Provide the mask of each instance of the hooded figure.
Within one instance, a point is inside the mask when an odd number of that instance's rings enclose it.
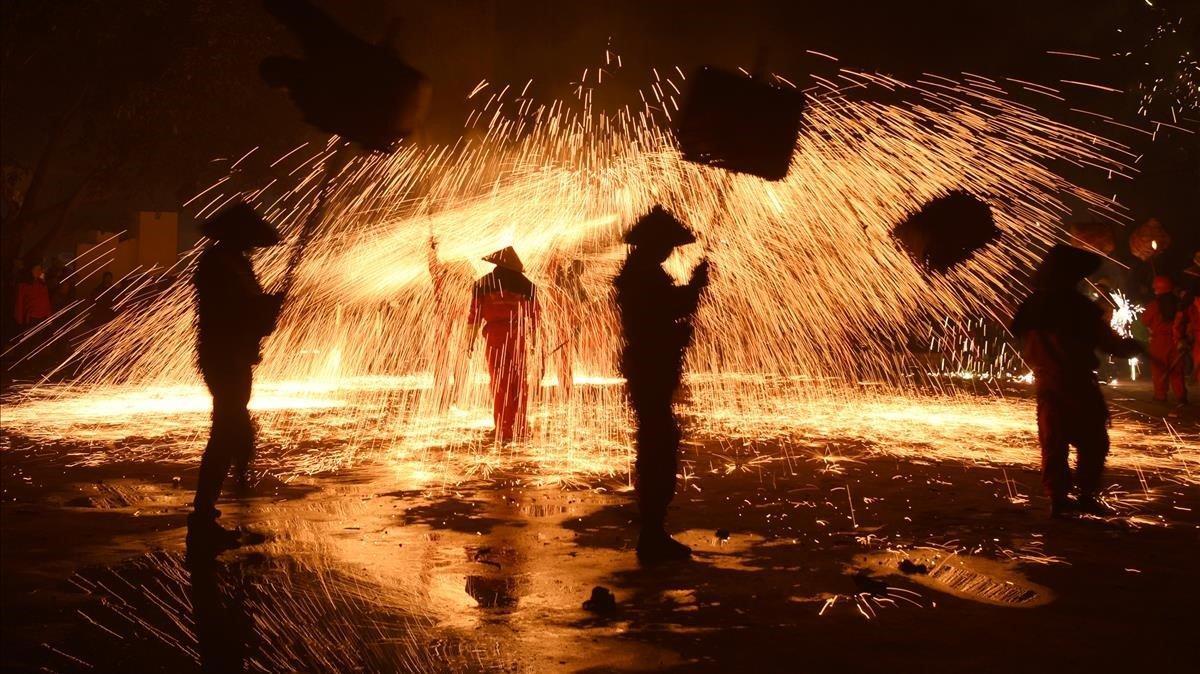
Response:
[[[1109,445],[1107,430],[1108,410],[1095,375],[1099,363],[1095,352],[1099,350],[1121,357],[1129,357],[1141,351],[1140,343],[1116,334],[1104,319],[1102,309],[1078,291],[1077,284],[1100,267],[1101,257],[1088,251],[1060,244],[1051,249],[1034,276],[1035,290],[1018,308],[1011,327],[1012,333],[1021,340],[1024,358],[1034,371],[1038,405],[1038,428],[1042,457],[1043,485],[1051,501],[1051,516],[1061,516],[1074,509],[1093,514],[1104,514],[1108,511],[1096,498]],[[1079,497],[1073,504],[1068,497],[1072,482],[1068,458],[1070,444],[1077,449],[1076,475]]]
[[[237,203],[224,209],[204,223],[202,233],[214,241],[199,257],[193,279],[198,319],[197,351],[199,368],[213,399],[211,432],[201,462],[193,512],[189,517],[188,550],[219,550],[237,544],[237,532],[224,529],[216,521],[220,513],[215,507],[224,480],[232,465],[243,480],[254,451],[254,429],[247,406],[251,396],[253,367],[260,361],[261,340],[273,332],[282,301],[282,296],[264,293],[255,275],[248,253],[252,248],[276,245],[280,240],[277,230],[244,203]]]
[[[693,233],[661,207],[656,207],[637,222],[624,239],[631,251],[614,282],[624,337],[621,365],[637,427],[636,483],[641,527],[637,549],[639,560],[649,563],[690,557],[691,550],[665,533],[665,518],[675,490],[680,434],[671,403],[680,382],[685,353],[692,340],[695,311],[709,280],[708,261],[697,266],[688,285],[678,286],[661,266],[676,247],[696,241]]]
[[[461,344],[461,314],[468,290],[474,282],[474,270],[465,260],[449,261],[442,259],[439,254],[439,243],[436,237],[429,236],[427,252],[427,266],[431,281],[433,306],[430,318],[432,329],[428,331],[424,351],[430,355],[430,366],[433,373],[434,385],[432,391],[437,409],[446,410],[456,401],[468,377],[469,359],[462,354],[446,348],[448,344]]]
[[[588,302],[587,292],[582,282],[584,270],[584,261],[580,259],[567,261],[559,259],[552,263],[550,276],[553,282],[550,288],[552,300],[551,306],[557,310],[555,324],[555,345],[553,354],[557,359],[558,390],[564,400],[569,400],[573,394],[574,372],[574,358],[582,328],[583,312]]]
[[[1180,404],[1187,403],[1187,396],[1183,358],[1186,348],[1181,348],[1185,338],[1185,311],[1181,310],[1179,298],[1174,294],[1174,285],[1169,277],[1160,275],[1153,279],[1155,298],[1146,309],[1141,318],[1150,333],[1149,351],[1155,401],[1167,403],[1169,386]]]
[[[478,280],[474,285],[468,323],[472,350],[481,322],[486,343],[486,355],[493,395],[493,414],[497,438],[502,442],[510,442],[525,435],[527,431],[526,411],[528,394],[527,369],[527,351],[531,340],[535,339],[539,311],[535,286],[523,273],[523,264],[512,247],[507,247],[482,258],[497,266],[492,272]]]

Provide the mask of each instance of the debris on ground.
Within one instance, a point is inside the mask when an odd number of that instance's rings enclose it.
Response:
[[[603,614],[614,612],[617,607],[615,598],[611,591],[602,586],[596,586],[592,589],[590,598],[584,601],[582,605],[583,609],[590,612]]]
[[[885,582],[872,577],[866,571],[860,571],[852,577],[855,584],[860,592],[865,592],[874,596],[886,596],[888,593],[888,588]]]

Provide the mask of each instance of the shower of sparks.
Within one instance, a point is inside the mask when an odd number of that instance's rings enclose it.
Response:
[[[1113,308],[1110,324],[1120,337],[1132,337],[1132,325],[1143,310],[1142,306],[1132,304],[1126,296],[1120,291],[1109,293]],[[1127,360],[1130,370],[1130,378],[1136,381],[1140,360],[1136,357],[1132,357]]]
[[[1173,10],[1146,2],[1147,7],[1130,24],[1117,29],[1125,45],[1111,55],[1117,60],[1125,63],[1136,74],[1132,92],[1137,96],[1138,114],[1147,117],[1163,118],[1169,115],[1171,123],[1178,124],[1188,115],[1194,115],[1200,108],[1200,56],[1197,52],[1196,38],[1197,32],[1195,12],[1180,14]]]
[[[1129,176],[1134,156],[1117,143],[1052,119],[1010,98],[1001,83],[972,74],[956,80],[928,73],[915,83],[842,68],[831,79],[814,75],[806,119],[787,179],[772,183],[688,164],[680,158],[668,129],[683,74],[656,70],[638,106],[605,113],[590,105],[598,78],[581,77],[577,103],[537,104],[524,88],[480,83],[470,94],[498,91],[467,118],[464,139],[452,146],[410,147],[331,168],[340,143],[298,148],[273,162],[276,179],[240,189],[225,178],[197,197],[194,206],[207,216],[238,197],[250,200],[293,241],[315,204],[325,171],[335,171],[333,197],[300,268],[277,332],[266,341],[253,403],[267,442],[290,448],[334,440],[336,451],[283,451],[291,472],[321,472],[369,456],[386,456],[418,478],[447,481],[461,470],[488,472],[499,460],[491,447],[486,374],[480,353],[467,352],[465,318],[472,280],[486,269],[482,255],[513,244],[541,292],[544,316],[531,372],[533,440],[505,452],[557,479],[627,471],[629,422],[615,368],[620,336],[609,284],[624,255],[620,233],[655,203],[663,203],[697,231],[699,243],[679,251],[666,266],[681,278],[704,255],[715,267],[689,358],[691,409],[697,429],[737,437],[819,432],[922,448],[949,457],[1031,461],[1005,434],[1028,433],[1031,414],[1023,405],[943,394],[908,345],[930,342],[931,326],[963,326],[979,320],[1004,321],[1028,268],[1058,239],[1067,197],[1088,204],[1096,214],[1119,222],[1126,219],[1116,202],[1065,180],[1049,167],[1060,160],[1110,176]],[[30,436],[82,438],[110,443],[82,463],[131,449],[125,438],[171,436],[189,457],[205,431],[207,401],[193,365],[193,309],[190,275],[203,241],[170,270],[144,270],[124,279],[116,296],[117,320],[88,330],[85,304],[66,309],[29,341],[69,340],[74,348],[55,373],[69,383],[34,385],[5,410],[5,428]],[[998,241],[945,275],[925,274],[890,237],[893,226],[932,198],[962,188],[988,200],[1002,234]],[[260,251],[255,264],[268,288],[282,279],[290,246]],[[554,286],[555,268],[582,259],[587,300]],[[425,258],[431,234],[450,273],[445,297],[435,296]],[[1147,460],[1179,471],[1181,460],[1150,438]],[[563,353],[574,359],[575,389],[569,397],[557,383]],[[451,387],[442,373],[466,370],[465,382]]]
[[[1164,107],[1168,109],[1173,121],[1178,121],[1178,115],[1200,111],[1200,54],[1195,53],[1197,46],[1193,41],[1197,32],[1194,26],[1186,25],[1182,17],[1166,17],[1152,29],[1142,45],[1137,49],[1118,55],[1137,61],[1146,73],[1137,84],[1136,91],[1139,97],[1139,113],[1146,116],[1154,110]]]

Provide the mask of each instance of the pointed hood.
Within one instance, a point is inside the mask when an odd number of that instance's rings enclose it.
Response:
[[[635,246],[659,243],[675,247],[689,244],[696,241],[695,236],[691,230],[659,204],[639,219],[627,233],[624,238],[625,243]]]
[[[282,238],[276,227],[264,219],[250,206],[244,202],[238,201],[223,209],[202,223],[201,231],[204,236],[215,240],[246,244],[252,247],[267,247],[279,244]]]
[[[513,248],[509,246],[494,252],[481,259],[494,265],[517,272],[523,272],[524,268],[522,262]]]
[[[1073,287],[1086,277],[1096,272],[1100,267],[1103,260],[1101,256],[1093,252],[1063,244],[1058,244],[1049,251],[1035,273],[1034,282],[1039,289],[1049,289],[1054,290]]]

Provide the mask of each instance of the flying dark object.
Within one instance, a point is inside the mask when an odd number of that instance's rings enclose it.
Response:
[[[307,0],[264,0],[266,9],[297,36],[304,52],[304,57],[279,56],[266,58],[259,67],[263,78],[269,85],[286,88],[307,122],[320,129],[358,143],[370,150],[388,151],[395,142],[411,134],[428,111],[431,98],[431,85],[423,74],[398,58],[388,44],[370,44],[356,37],[337,24],[331,17]]]
[[[797,89],[775,86],[763,80],[705,65],[692,73],[678,117],[676,135],[682,155],[687,161],[721,168],[731,172],[750,174],[769,180],[780,180],[787,174],[802,122],[805,96]]]
[[[976,252],[996,239],[1001,233],[996,226],[989,204],[966,191],[954,191],[930,201],[917,212],[911,215],[893,230],[893,236],[918,263],[932,271],[943,273],[966,261]]]

